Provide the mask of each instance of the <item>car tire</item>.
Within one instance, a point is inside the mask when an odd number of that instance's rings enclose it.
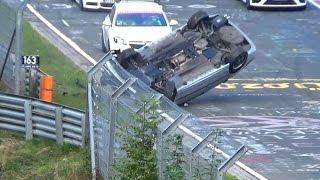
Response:
[[[127,49],[123,51],[118,54],[117,59],[120,65],[126,69],[128,68],[128,64],[127,62],[131,59],[129,58],[133,58],[137,56],[138,55],[140,54],[133,49],[134,48],[130,48],[128,49]]]
[[[197,27],[197,26],[201,21],[209,19],[209,15],[205,12],[201,10],[199,10],[190,17],[187,23],[187,27],[190,29],[193,29]]]
[[[307,5],[303,6],[298,9],[302,11],[305,10],[307,7]]]
[[[105,44],[104,35],[102,32],[102,51],[106,53],[110,51],[110,46],[109,39],[107,40],[107,44]]]
[[[248,57],[248,53],[242,47],[238,47],[232,52],[231,53],[229,61],[230,62],[229,69],[230,73],[232,74],[237,72],[246,64]]]
[[[175,83],[171,81],[167,81],[164,87],[164,95],[169,99],[172,101],[174,101],[177,94],[177,90],[175,86]]]
[[[248,10],[252,10],[253,8],[251,5],[250,0],[246,0],[246,6]]]
[[[80,0],[79,6],[81,11],[85,11],[86,10],[83,5],[83,0]]]

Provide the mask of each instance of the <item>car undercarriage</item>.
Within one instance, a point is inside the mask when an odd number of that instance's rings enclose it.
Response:
[[[253,54],[255,50],[254,46],[239,29],[230,23],[227,17],[219,15],[209,16],[204,11],[199,11],[191,16],[186,25],[163,38],[149,44],[135,51],[131,48],[124,51],[117,56],[118,62],[128,71],[140,79],[152,88],[168,97],[171,100],[179,104],[186,102],[206,92],[221,83],[226,81],[250,62],[253,58]]]

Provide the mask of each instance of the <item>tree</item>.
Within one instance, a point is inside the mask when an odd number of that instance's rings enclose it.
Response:
[[[169,153],[168,164],[165,169],[165,173],[166,179],[175,180],[181,180],[184,178],[185,174],[185,172],[182,166],[185,161],[183,159],[184,155],[182,142],[183,138],[183,136],[178,134],[176,134],[167,139],[167,144],[169,145],[168,150],[169,148]]]
[[[200,180],[204,179],[215,180],[217,176],[218,171],[217,171],[222,161],[219,156],[221,154],[212,149],[212,152],[208,159],[205,160],[210,164],[206,167],[203,167],[203,169],[200,169],[200,160],[198,156],[197,159],[197,166],[195,166],[194,170],[193,179]],[[215,148],[220,149],[220,147],[222,143],[221,139],[223,135],[223,132],[219,129],[214,129],[213,132],[213,138],[211,142],[211,143]]]
[[[140,103],[137,104],[140,110],[137,114],[133,115],[132,119],[134,123],[131,123],[128,127],[122,128],[120,135],[123,144],[121,148],[125,153],[126,157],[119,159],[115,164],[115,169],[122,180],[123,179],[148,180],[157,179],[157,161],[155,148],[154,148],[156,141],[157,126],[161,120],[161,115],[157,112],[158,106],[158,102],[155,100],[149,100],[142,98]]]

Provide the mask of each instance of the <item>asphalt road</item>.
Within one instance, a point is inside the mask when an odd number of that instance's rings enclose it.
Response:
[[[206,10],[210,14],[227,14],[231,16],[231,20],[241,28],[254,42],[258,49],[255,61],[233,79],[190,102],[185,109],[196,115],[209,126],[225,128],[226,132],[237,140],[249,146],[250,150],[246,157],[242,159],[244,163],[266,177],[272,179],[320,179],[320,50],[320,9],[310,4],[306,11],[248,11],[240,1],[234,0],[165,0],[164,5],[169,18],[178,20],[181,25],[187,22],[188,18],[198,9]],[[98,61],[103,55],[101,48],[101,23],[108,12],[81,12],[76,3],[70,0],[30,0],[32,5],[44,16],[60,30],[74,41],[84,50]]]

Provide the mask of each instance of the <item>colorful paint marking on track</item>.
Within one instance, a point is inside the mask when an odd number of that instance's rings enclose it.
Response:
[[[209,126],[223,128],[227,134],[231,136],[236,140],[249,146],[249,151],[245,157],[241,159],[242,162],[250,166],[255,166],[258,171],[268,175],[272,179],[284,179],[288,178],[292,180],[309,179],[319,179],[320,171],[320,137],[320,121],[317,119],[307,118],[287,117],[283,116],[279,117],[257,116],[236,116],[230,117],[225,116],[221,117],[202,117],[201,120]],[[308,178],[304,177],[308,174]]]
[[[281,90],[294,89],[308,91],[320,91],[320,79],[255,79],[231,79],[226,83],[220,84],[220,85],[216,87],[216,89],[223,90],[262,90],[260,89],[269,90]]]

